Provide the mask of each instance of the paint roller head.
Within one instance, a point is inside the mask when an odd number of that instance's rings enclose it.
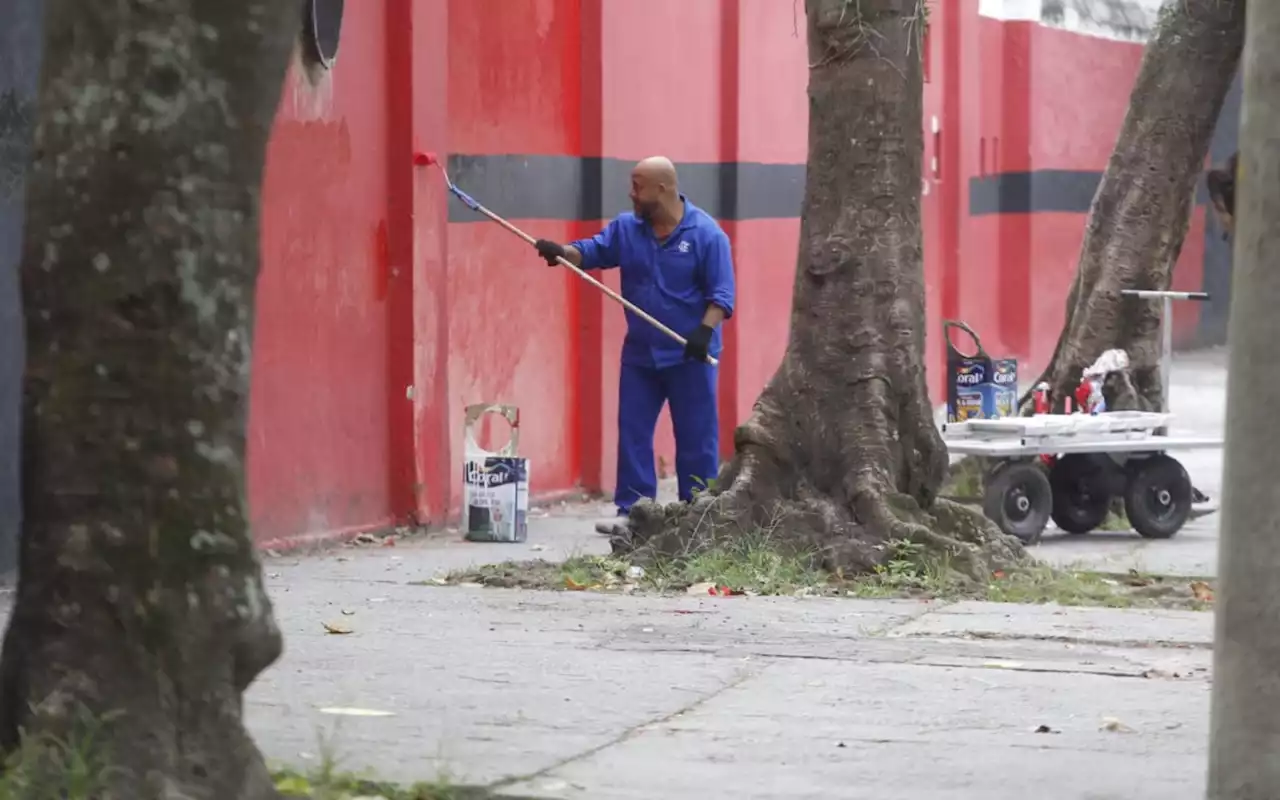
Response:
[[[424,152],[420,151],[414,153],[414,164],[417,166],[435,166],[438,162],[435,152]]]

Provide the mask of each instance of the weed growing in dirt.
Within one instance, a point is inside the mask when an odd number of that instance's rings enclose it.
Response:
[[[1077,569],[1057,569],[1041,565],[1011,573],[996,572],[984,583],[975,584],[949,568],[947,562],[930,559],[919,544],[894,540],[890,559],[870,575],[846,576],[817,569],[813,554],[785,552],[773,547],[767,530],[721,542],[679,558],[659,560],[642,567],[615,556],[578,555],[561,564],[547,561],[507,562],[452,573],[431,583],[476,585],[492,587],[628,593],[860,597],[865,598],[975,599],[998,602],[1123,607],[1167,607],[1202,609],[1212,606],[1212,588],[1208,582],[1131,573],[1116,575]]]

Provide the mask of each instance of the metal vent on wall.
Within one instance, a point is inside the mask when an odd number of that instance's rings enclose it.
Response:
[[[304,21],[304,39],[310,59],[327,69],[332,68],[337,56],[340,39],[344,6],[344,0],[305,0]]]

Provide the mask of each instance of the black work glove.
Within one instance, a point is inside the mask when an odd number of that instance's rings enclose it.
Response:
[[[566,252],[563,246],[553,241],[542,239],[538,239],[535,243],[535,248],[539,255],[546,261],[549,266],[558,266],[557,258],[565,257]]]
[[[714,330],[710,325],[702,324],[688,336],[684,352],[684,357],[697,361],[705,361],[708,355],[708,349]]]

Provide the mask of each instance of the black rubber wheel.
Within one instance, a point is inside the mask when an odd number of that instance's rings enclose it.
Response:
[[[1005,533],[1016,537],[1025,543],[1032,544],[1039,540],[1049,520],[1052,507],[1052,493],[1049,481],[1044,469],[1032,462],[1011,462],[996,470],[987,482],[983,506],[984,514],[996,524]]]
[[[1068,533],[1081,534],[1094,530],[1103,523],[1109,512],[1111,496],[1108,486],[1108,472],[1112,467],[1110,459],[1104,455],[1084,454],[1069,454],[1057,459],[1050,470],[1049,479],[1052,491],[1052,519],[1059,528]]]
[[[1179,461],[1166,455],[1160,454],[1129,464],[1129,477],[1124,496],[1126,514],[1134,529],[1145,538],[1163,539],[1173,537],[1187,521],[1192,507],[1193,491],[1189,475]]]

